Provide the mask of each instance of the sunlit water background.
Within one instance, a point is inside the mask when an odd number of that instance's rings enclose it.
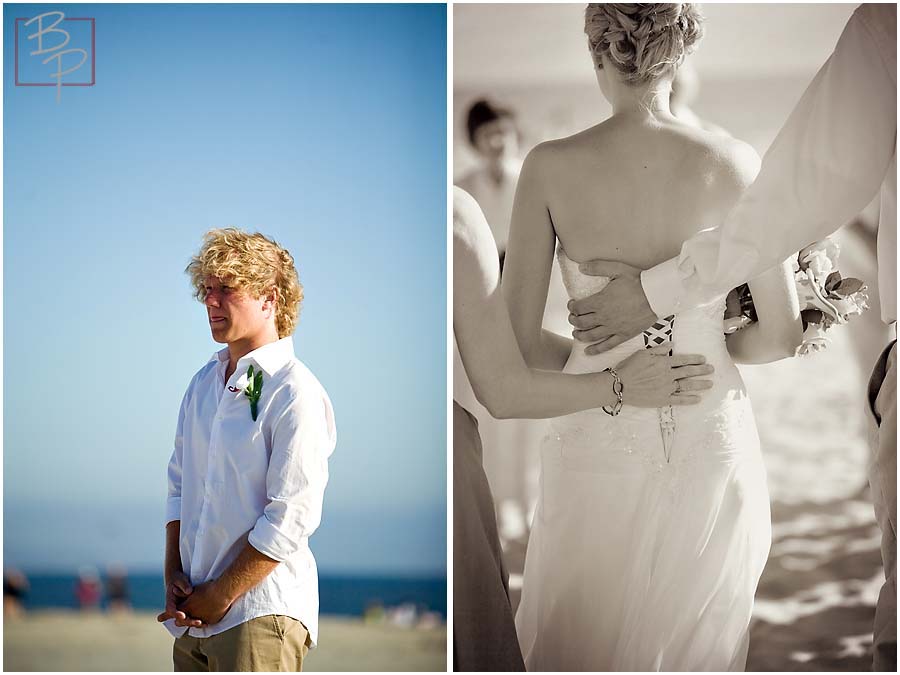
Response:
[[[361,617],[374,606],[389,608],[404,605],[414,605],[419,612],[435,612],[446,618],[446,580],[442,577],[334,576],[322,575],[319,579],[320,610],[322,614],[334,616]],[[37,573],[28,576],[29,589],[24,601],[25,610],[46,609],[74,609],[78,607],[75,591],[77,575]],[[129,604],[136,610],[161,611],[165,601],[163,578],[160,573],[131,573],[127,579]],[[100,606],[105,608],[109,599],[104,594]]]

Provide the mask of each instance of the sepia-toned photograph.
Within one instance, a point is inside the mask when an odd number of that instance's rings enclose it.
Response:
[[[453,593],[453,670],[464,671],[896,671],[896,5],[657,3],[525,4],[455,4],[453,8]]]

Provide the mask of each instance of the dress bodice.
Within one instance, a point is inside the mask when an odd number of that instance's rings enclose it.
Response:
[[[690,463],[705,454],[704,447],[729,451],[730,445],[727,439],[733,435],[735,426],[743,426],[749,407],[744,383],[727,350],[723,329],[725,298],[724,294],[706,304],[671,317],[671,345],[673,354],[702,354],[715,370],[713,374],[704,378],[713,380],[713,387],[703,393],[700,404],[659,409],[637,408],[626,404],[618,416],[610,417],[600,409],[588,410],[551,421],[552,431],[572,468],[580,467],[585,470],[609,470],[612,464],[628,470],[637,468],[633,461],[650,463],[658,470],[665,464]],[[615,366],[637,351],[648,347],[649,337],[645,332],[601,354],[589,355],[584,352],[589,343],[575,342],[563,372],[574,373],[598,372]],[[560,246],[557,254],[564,282],[571,298],[579,299],[600,291],[610,282],[608,278],[584,274]],[[671,439],[666,439],[666,450],[658,450],[645,440],[649,431],[667,425],[674,428],[674,451],[670,449]],[[620,448],[625,463],[606,453],[596,453],[597,442],[603,446]],[[590,437],[591,443],[581,444]]]

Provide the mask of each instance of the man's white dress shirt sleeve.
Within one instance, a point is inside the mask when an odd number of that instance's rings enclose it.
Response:
[[[183,398],[180,408],[176,430],[173,452],[168,465],[168,493],[166,505],[166,523],[181,519],[182,472],[183,460],[183,434],[185,418],[185,413],[193,383],[192,382]]]
[[[298,550],[304,541],[319,526],[328,474],[327,461],[335,446],[336,439],[333,410],[325,392],[304,392],[295,397],[274,424],[271,456],[266,477],[267,506],[248,536],[249,543],[265,555],[280,562],[285,560]]]
[[[896,5],[863,5],[852,15],[831,56],[811,83],[763,160],[759,176],[720,228],[704,231],[683,244],[681,255],[642,273],[642,284],[650,306],[662,318],[698,305],[765,272],[805,246],[834,232],[865,208],[876,195],[896,157]],[[896,274],[896,258],[878,261],[880,266],[888,265]],[[882,227],[897,227],[882,221]]]

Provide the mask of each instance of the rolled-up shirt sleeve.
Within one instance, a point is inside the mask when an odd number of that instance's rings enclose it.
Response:
[[[262,553],[279,562],[286,560],[299,549],[320,523],[325,489],[328,479],[328,459],[334,448],[336,439],[333,410],[325,392],[301,392],[294,397],[273,425],[272,448],[266,479],[267,505],[248,536],[249,543]]]
[[[168,493],[166,505],[166,523],[181,519],[182,472],[183,460],[183,435],[185,416],[193,381],[184,396],[180,407],[174,442],[174,448],[167,468],[168,484]]]
[[[895,157],[896,135],[896,5],[862,6],[853,14],[828,61],[821,68],[764,157],[758,177],[720,227],[702,232],[684,243],[680,255],[644,272],[640,278],[649,303],[657,316],[667,316],[702,303],[765,272],[807,245],[832,233],[864,209],[878,192]]]

